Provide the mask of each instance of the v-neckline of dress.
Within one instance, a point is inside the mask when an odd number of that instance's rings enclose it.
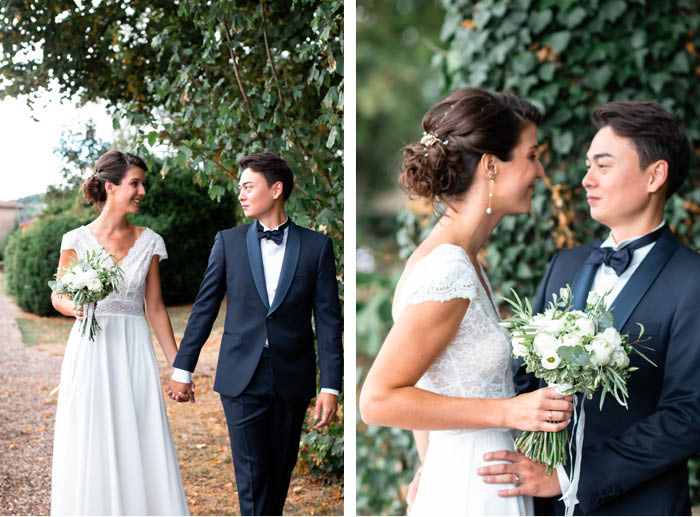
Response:
[[[461,250],[469,264],[473,267],[476,274],[478,283],[484,292],[492,311],[497,320],[501,319],[496,306],[492,298],[492,292],[487,278],[481,264],[477,261],[478,270],[465,250],[461,246],[448,243],[445,244],[457,247]]]
[[[130,255],[132,251],[136,246],[138,242],[148,229],[147,226],[139,235],[134,242],[127,252],[122,258],[116,261],[111,257],[116,257],[112,254],[109,255],[110,260],[115,267],[121,267]],[[97,245],[103,249],[107,253],[108,253],[105,246],[101,244],[97,238],[92,232],[87,225],[82,226],[92,238]]]

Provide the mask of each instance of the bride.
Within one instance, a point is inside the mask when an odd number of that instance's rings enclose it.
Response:
[[[188,509],[162,395],[160,380],[145,312],[169,364],[174,360],[177,350],[169,317],[162,300],[158,263],[168,257],[163,239],[149,228],[133,226],[125,216],[137,212],[144,197],[145,163],[136,156],[111,149],[97,160],[94,174],[82,186],[86,201],[104,206],[96,221],[64,234],[62,242],[59,268],[68,268],[76,258],[83,258],[88,250],[104,249],[114,256],[104,258],[120,266],[125,275],[117,290],[98,303],[95,311],[100,327],[93,342],[80,334],[80,321],[84,316],[82,309],[75,309],[71,300],[52,292],[52,303],[60,313],[77,318],[70,334],[62,364],[55,428],[52,474],[51,515],[188,515]]]
[[[423,118],[424,137],[419,141],[404,148],[400,183],[410,196],[417,196],[445,205],[445,211],[427,239],[412,253],[397,286],[392,309],[394,324],[368,374],[360,395],[360,413],[367,424],[391,426],[415,430],[422,467],[419,486],[411,511],[411,515],[532,515],[532,499],[521,497],[499,498],[497,485],[486,485],[477,474],[484,452],[513,448],[513,429],[556,431],[566,428],[572,409],[571,397],[560,397],[552,387],[514,397],[508,334],[499,325],[500,319],[491,288],[476,256],[504,215],[529,212],[535,181],[545,175],[536,154],[539,111],[529,103],[511,95],[472,89],[458,90],[429,110]]]

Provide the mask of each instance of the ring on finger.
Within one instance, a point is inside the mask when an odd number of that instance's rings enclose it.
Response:
[[[514,483],[515,487],[519,487],[521,484],[520,477],[518,473],[516,473],[518,472],[514,473],[515,480]]]
[[[551,409],[548,414],[548,420],[552,421],[551,420],[553,419],[553,415]]]

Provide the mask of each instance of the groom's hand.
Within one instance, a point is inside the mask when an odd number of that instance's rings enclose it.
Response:
[[[336,414],[338,398],[336,395],[330,393],[320,392],[317,398],[314,413],[314,421],[321,419],[312,429],[318,429],[330,423]]]
[[[504,497],[522,496],[551,497],[562,494],[556,468],[551,475],[547,474],[544,464],[533,461],[522,454],[506,450],[484,453],[484,461],[504,460],[511,463],[501,463],[479,468],[477,472],[485,483],[492,484],[515,484],[515,488],[502,489],[497,492],[499,496]],[[519,483],[515,482],[519,479]]]
[[[166,389],[166,393],[170,398],[179,402],[184,402],[188,401],[195,402],[195,387],[194,382],[189,383],[183,383],[175,381],[171,379]]]

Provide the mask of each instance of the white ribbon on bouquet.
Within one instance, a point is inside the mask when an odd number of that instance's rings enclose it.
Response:
[[[569,457],[574,459],[573,467],[570,474],[568,474],[569,487],[560,499],[565,503],[565,513],[566,517],[573,516],[575,507],[578,502],[577,495],[580,476],[585,423],[585,393],[582,393],[581,407],[579,413],[576,412],[576,406],[578,402],[579,395],[575,393],[573,398],[574,410],[574,423],[569,441]],[[571,385],[564,384],[560,385],[553,384],[557,387],[557,392],[562,393],[571,388]],[[575,440],[575,453],[572,449]]]

